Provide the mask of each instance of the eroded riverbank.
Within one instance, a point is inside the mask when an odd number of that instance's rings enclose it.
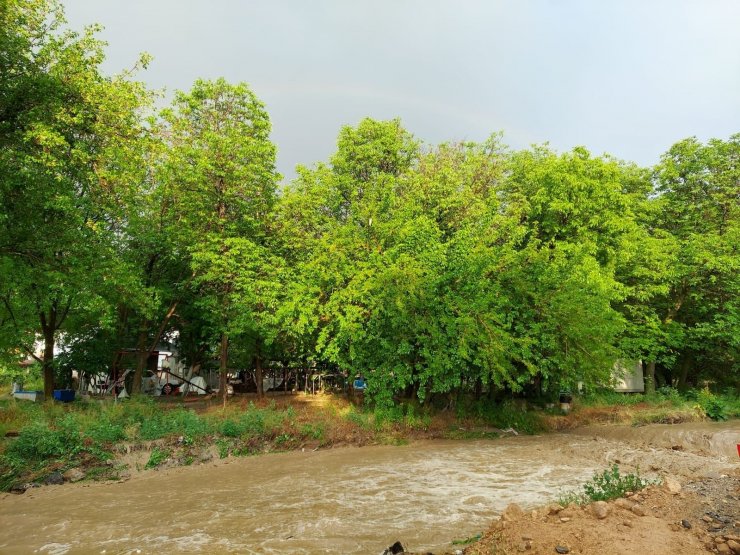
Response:
[[[740,441],[740,424],[736,421],[718,424],[710,422],[640,427],[594,426],[558,434],[472,441],[420,441],[404,446],[377,446],[285,453],[246,458],[231,458],[203,465],[142,473],[123,483],[81,484],[30,489],[24,496],[4,495],[0,499],[0,550],[4,553],[65,553],[69,552],[120,553],[178,552],[205,553],[375,553],[399,538],[413,550],[445,551],[452,540],[480,533],[512,501],[526,508],[554,500],[564,489],[575,488],[595,472],[618,460],[629,471],[638,465],[646,476],[668,473],[689,478],[738,473],[738,458],[732,459],[730,448]]]

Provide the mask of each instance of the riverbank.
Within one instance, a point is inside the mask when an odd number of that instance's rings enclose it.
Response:
[[[740,473],[687,480],[682,484],[674,478],[661,485],[654,485],[607,502],[595,502],[583,506],[551,504],[524,511],[516,505],[509,506],[478,542],[464,550],[465,555],[482,555],[528,553],[532,555],[543,555],[555,553],[614,555],[665,555],[709,553],[740,554]]]
[[[397,445],[420,439],[476,439],[574,429],[592,423],[621,423],[635,425],[699,421],[706,418],[707,411],[698,403],[675,396],[612,396],[579,399],[568,414],[519,401],[461,404],[454,410],[433,410],[413,404],[400,405],[389,409],[363,410],[339,395],[275,395],[261,400],[247,396],[230,399],[226,407],[217,399],[196,400],[143,398],[119,402],[91,399],[68,404],[55,403],[37,404],[10,399],[0,400],[0,489],[21,492],[32,486],[68,481],[125,479],[135,473],[165,467],[188,466],[218,459],[293,450],[311,451],[336,447],[387,444]],[[740,410],[731,400],[725,403],[730,417]]]

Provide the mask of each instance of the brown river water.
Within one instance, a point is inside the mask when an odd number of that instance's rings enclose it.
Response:
[[[466,538],[484,530],[508,503],[515,502],[526,508],[556,499],[561,492],[578,488],[581,483],[614,462],[631,471],[638,465],[645,476],[666,472],[688,478],[740,472],[736,443],[740,443],[740,421],[719,424],[701,423],[637,427],[593,426],[562,434],[511,437],[482,441],[422,441],[403,446],[377,446],[283,453],[232,459],[196,466],[144,472],[123,483],[88,483],[32,489],[22,496],[7,494],[0,496],[0,553],[95,553],[118,554],[151,553],[378,553],[398,539],[411,550],[450,550],[452,540]]]

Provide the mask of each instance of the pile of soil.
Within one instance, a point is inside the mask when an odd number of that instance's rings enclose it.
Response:
[[[724,475],[687,482],[682,485],[674,478],[668,478],[662,486],[650,486],[640,492],[628,493],[624,498],[582,506],[572,505],[564,508],[557,505],[546,506],[526,513],[516,505],[510,505],[479,542],[464,549],[465,555],[481,555],[526,553],[536,555],[563,553],[597,555],[628,555],[632,554],[671,555],[707,552],[740,555],[740,471],[732,475]]]

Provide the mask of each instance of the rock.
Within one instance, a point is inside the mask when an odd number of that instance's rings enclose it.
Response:
[[[562,509],[563,508],[559,505],[555,504],[552,504],[547,507],[547,511],[548,515],[554,515],[559,513]]]
[[[740,542],[737,541],[733,539],[731,539],[727,541],[727,546],[729,547],[733,554],[738,555],[740,554]]]
[[[681,519],[681,524],[683,527],[687,529],[691,529],[692,527],[691,523],[688,520],[684,519],[682,521]]]
[[[555,547],[555,551],[559,554],[564,555],[569,553],[570,549],[566,546],[561,546],[559,545]]]
[[[610,509],[609,505],[604,501],[598,501],[590,505],[591,514],[598,519],[605,519],[609,515]]]
[[[85,478],[85,473],[80,470],[76,468],[72,468],[63,473],[63,477],[65,481],[73,482],[77,482]]]
[[[64,478],[60,472],[54,472],[48,476],[44,482],[48,485],[60,485],[64,483]]]
[[[713,518],[708,515],[704,515],[703,517],[702,515],[702,520],[707,523],[711,523],[713,520]]]
[[[560,520],[561,523],[566,523],[570,521],[572,519],[568,517],[561,517]]]
[[[632,513],[638,516],[643,517],[647,515],[647,511],[646,510],[643,506],[636,504],[630,509]]]
[[[726,543],[716,544],[716,549],[717,553],[724,555],[732,555],[732,550]]]
[[[11,487],[10,492],[14,494],[24,494],[26,490],[26,485],[15,485]]]
[[[502,514],[502,520],[507,521],[512,521],[520,518],[524,515],[524,511],[516,504],[512,503],[505,508]]]
[[[575,516],[579,513],[580,509],[578,506],[570,505],[559,512],[560,516],[567,517],[571,518]]]
[[[665,490],[674,495],[679,494],[682,488],[681,485],[676,478],[670,476],[666,476],[663,481],[662,485]]]
[[[399,542],[401,541],[397,541],[383,551],[382,555],[396,555],[401,554],[405,552],[405,547]]]
[[[614,505],[615,505],[620,508],[627,510],[631,510],[631,509],[634,504],[628,500],[623,498],[619,498],[614,501]]]
[[[627,520],[623,521],[622,525],[629,528],[633,527],[633,523],[631,521]]]

